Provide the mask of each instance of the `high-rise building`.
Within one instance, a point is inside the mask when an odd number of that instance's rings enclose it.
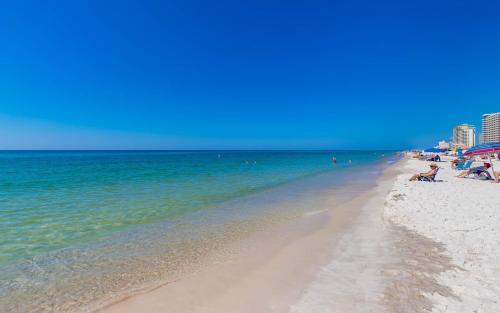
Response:
[[[455,127],[454,126],[453,133],[453,144],[456,146],[462,146],[466,148],[467,148],[471,147],[475,145],[475,127],[471,125],[466,124],[462,124]]]
[[[482,129],[483,143],[500,142],[500,113],[492,113],[490,114],[483,114],[482,119]]]

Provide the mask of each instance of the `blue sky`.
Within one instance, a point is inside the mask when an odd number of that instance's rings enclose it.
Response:
[[[20,1],[0,3],[0,149],[245,149],[280,149],[369,148],[392,149],[427,146],[451,136],[451,128],[457,123],[472,123],[480,128],[481,114],[500,110],[500,2],[492,1],[203,1]]]

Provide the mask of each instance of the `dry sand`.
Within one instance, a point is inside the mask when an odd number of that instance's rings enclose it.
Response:
[[[424,292],[425,297],[432,306],[429,311],[442,313],[447,312],[492,313],[500,312],[500,184],[470,178],[466,179],[454,177],[460,172],[452,169],[449,162],[438,162],[440,169],[436,178],[438,183],[409,182],[408,178],[411,174],[426,171],[430,163],[417,160],[409,160],[405,164],[401,174],[397,177],[392,192],[388,195],[385,211],[385,219],[395,224],[410,230],[416,235],[431,239],[435,242],[439,242],[437,249],[441,250],[441,259],[445,264],[434,262],[435,266],[442,265],[426,275],[423,274],[423,269],[418,268],[412,271],[424,279],[432,279],[441,286],[438,290],[431,289]],[[500,162],[496,161],[494,165],[497,171],[500,167]],[[478,160],[473,166],[482,165],[482,161]],[[433,270],[428,267],[424,270]]]

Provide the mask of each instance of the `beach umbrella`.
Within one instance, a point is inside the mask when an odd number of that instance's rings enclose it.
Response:
[[[446,149],[441,149],[432,147],[432,148],[425,149],[424,152],[433,153],[442,153],[446,151]]]
[[[494,171],[493,166],[490,155],[495,152],[500,152],[500,143],[488,143],[486,144],[482,144],[474,146],[469,149],[465,152],[464,151],[464,156],[470,156],[488,154],[492,170],[493,171]]]
[[[488,143],[486,144],[482,144],[474,146],[469,149],[466,152],[462,153],[466,156],[469,156],[486,154],[490,154],[496,152],[500,152],[500,143]]]

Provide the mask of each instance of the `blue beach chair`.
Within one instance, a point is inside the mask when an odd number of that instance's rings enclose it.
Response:
[[[456,170],[465,170],[469,169],[472,165],[474,161],[472,160],[470,160],[468,161],[457,164],[458,165],[453,168]]]
[[[470,160],[470,162],[469,160],[465,166],[464,165],[464,170],[470,169],[474,162],[474,160]]]

